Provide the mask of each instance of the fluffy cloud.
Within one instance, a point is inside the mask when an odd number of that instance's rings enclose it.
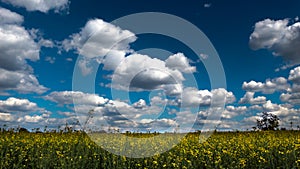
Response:
[[[145,55],[134,53],[128,45],[136,40],[135,34],[127,30],[123,30],[116,26],[99,19],[94,19],[87,22],[80,32],[72,35],[67,39],[62,42],[65,51],[74,50],[82,56],[79,61],[78,65],[83,75],[87,75],[94,71],[93,62],[103,64],[103,70],[114,70],[114,74],[111,76],[112,80],[111,87],[123,90],[133,90],[137,91],[148,90],[162,89],[169,95],[178,95],[182,90],[181,84],[184,79],[182,73],[191,73],[196,71],[196,67],[190,66],[189,61],[182,53],[179,53],[169,56],[167,60],[165,61]],[[125,57],[125,55],[131,53],[130,55]]]
[[[265,19],[265,20],[257,22],[253,32],[250,36],[250,42],[249,40],[250,47],[254,50],[263,49],[267,49],[273,52],[273,54],[277,56],[281,56],[291,65],[295,65],[300,63],[299,55],[300,51],[298,46],[300,46],[300,35],[299,37],[300,29],[300,22],[295,22],[297,23],[289,24],[289,19],[279,20],[275,20]]]
[[[254,94],[256,93],[252,92],[246,92],[244,96],[240,99],[239,104],[262,104],[266,102],[266,97],[262,96],[257,96],[259,97],[254,98]]]
[[[4,91],[7,90],[15,90],[19,92],[26,93],[34,92],[37,93],[42,93],[48,90],[44,86],[40,85],[37,79],[33,74],[33,70],[30,65],[27,64],[27,60],[34,61],[39,60],[39,55],[40,47],[34,40],[32,32],[28,32],[24,27],[20,26],[23,20],[23,17],[16,13],[10,11],[6,9],[0,8],[0,16],[1,20],[0,25],[0,84],[0,90]]]
[[[0,52],[1,50],[0,59],[0,67],[11,71],[28,69],[29,65],[27,65],[26,61],[27,59],[33,61],[35,61],[39,59],[39,47],[34,41],[30,35],[25,29],[26,28],[16,25],[11,25],[3,24],[5,25],[0,25]]]
[[[134,103],[133,104],[132,106],[135,108],[141,109],[147,106],[146,102],[144,101],[146,100],[141,99],[136,102]]]
[[[3,24],[21,24],[23,21],[23,16],[20,15],[7,9],[3,8],[0,7],[0,22],[1,26]]]
[[[290,105],[286,104],[280,104],[272,103],[271,99],[270,101],[269,99],[268,101],[261,105],[256,105],[249,108],[249,110],[257,112],[258,117],[259,116],[261,112],[269,112],[274,114],[280,117],[280,118],[284,118],[293,115],[295,113],[295,109],[293,109]]]
[[[82,124],[86,124],[86,128],[92,129],[98,126],[109,126],[112,128],[118,128],[125,131],[128,130],[142,130],[144,131],[150,129],[154,131],[162,130],[162,128],[168,128],[170,125],[175,123],[175,121],[171,119],[157,119],[162,112],[164,108],[156,105],[147,106],[144,100],[141,99],[137,102],[130,105],[126,103],[121,101],[111,100],[104,105],[100,107],[94,107],[94,111],[91,119],[87,121],[87,116],[86,112],[91,108],[89,107],[85,107],[77,108],[77,114],[80,116],[78,117],[81,123]]]
[[[288,79],[289,80],[292,82],[293,82],[291,89],[286,93],[282,93],[280,96],[280,98],[282,102],[286,102],[295,105],[299,105],[300,103],[300,67],[297,67],[291,70],[290,71]]]
[[[53,9],[55,12],[59,12],[68,8],[70,2],[67,0],[50,0],[52,1],[46,0],[25,0],[21,1],[17,0],[2,0],[2,2],[8,3],[13,5],[14,6],[19,7],[23,7],[27,9],[25,10],[32,11],[38,11],[42,12],[47,13],[48,11]]]
[[[296,93],[283,93],[280,95],[280,99],[282,102],[286,102],[294,105],[299,105],[300,103],[300,93],[298,92]]]
[[[29,100],[25,99],[20,99],[12,97],[11,97],[6,100],[0,100],[0,111],[5,112],[17,112],[21,113],[26,112],[34,112],[42,109],[38,107],[36,103],[30,102]]]
[[[165,62],[161,60],[156,58],[152,58],[146,55],[136,54],[132,54],[124,59],[119,65],[115,71],[112,77],[112,87],[117,89],[128,90],[146,90],[161,89],[165,90],[167,94],[178,94],[181,90],[181,84],[184,79],[183,75],[178,69],[174,70],[167,67],[166,66]]]
[[[291,70],[290,71],[288,79],[289,80],[297,84],[300,84],[300,67],[297,67]]]
[[[272,80],[268,79],[265,82],[265,83],[253,81],[253,80],[249,82],[244,82],[242,86],[243,90],[250,92],[260,92],[268,94],[271,94],[275,92],[276,91],[285,91],[289,90],[290,86],[287,82],[287,81],[288,80],[283,77],[277,77],[279,78],[270,79]]]
[[[37,115],[31,116],[27,115],[22,118],[17,119],[20,121],[23,121],[31,123],[37,123],[43,120],[44,118],[41,116]]]
[[[40,85],[37,79],[34,75],[27,73],[29,72],[15,71],[9,71],[0,68],[0,91],[3,90],[3,91],[8,90],[15,90],[19,92],[20,93],[29,93],[34,92],[40,94],[41,94],[48,90],[49,89],[45,87],[41,85]]]
[[[190,66],[189,61],[184,55],[183,53],[178,53],[173,55],[172,55],[168,57],[165,61],[166,66],[171,69],[176,69],[182,72],[187,73],[192,73],[196,71],[196,67],[192,66]]]
[[[226,108],[223,112],[221,117],[224,119],[230,119],[243,114],[248,110],[246,106],[237,106],[239,107],[231,106],[226,106]]]
[[[73,104],[73,99],[76,104],[93,105],[102,105],[109,101],[106,99],[95,94],[90,94],[77,91],[65,91],[57,92],[59,91],[55,91],[51,93],[45,96],[44,95],[44,99],[52,101],[56,103],[63,104]]]
[[[15,118],[9,113],[0,113],[0,121],[5,121],[3,122],[11,121]]]
[[[151,100],[151,106],[147,105],[145,100],[141,99],[131,105],[125,102],[116,100],[109,100],[105,98],[100,97],[95,94],[90,94],[81,92],[67,91],[63,91],[61,92],[53,92],[43,98],[60,104],[73,104],[73,99],[78,103],[75,107],[76,115],[75,117],[75,113],[67,112],[59,112],[60,115],[66,116],[65,120],[75,118],[81,122],[82,128],[95,130],[97,127],[102,126],[113,128],[117,128],[121,129],[125,131],[130,129],[141,130],[151,129],[156,130],[162,130],[167,128],[176,123],[171,119],[157,119],[164,110],[165,103],[166,105],[169,100],[164,100],[157,96],[153,97]],[[55,123],[65,123],[64,121],[58,120],[54,120]],[[39,117],[31,117],[26,120],[33,118],[37,119]],[[25,116],[21,119],[24,120]],[[93,110],[92,112],[89,110]]]
[[[82,67],[87,68],[89,63],[92,62],[105,63],[104,69],[109,70],[114,70],[116,67],[122,60],[125,56],[126,53],[130,52],[129,47],[129,43],[136,41],[136,36],[131,32],[127,30],[123,30],[120,28],[110,23],[104,21],[100,19],[92,19],[94,20],[89,20],[79,33],[76,33],[70,36],[69,39],[65,39],[62,43],[63,47],[66,51],[74,50],[83,57],[84,61]]]
[[[83,57],[79,57],[78,65],[83,75],[87,75],[96,70],[94,67],[95,63],[103,64],[103,69],[108,71],[113,70],[113,74],[108,76],[111,80],[111,84],[109,84],[112,88],[120,90],[135,91],[164,90],[166,95],[173,96],[179,95],[182,91],[182,83],[185,79],[184,78],[183,73],[192,73],[196,71],[196,67],[190,65],[188,58],[183,55],[183,53],[178,53],[170,56],[165,60],[161,60],[157,58],[152,58],[151,56],[138,54],[131,50],[129,44],[137,39],[133,32],[127,30],[123,30],[116,26],[99,19],[94,19],[87,22],[80,32],[72,35],[61,43],[66,51],[74,50]]]
[[[135,35],[131,32],[127,30],[123,30],[120,28],[110,23],[104,21],[100,19],[92,19],[94,20],[89,20],[79,33],[74,34],[70,36],[70,38],[63,41],[63,46],[65,50],[69,50],[74,49],[79,53],[84,56],[90,58],[103,57],[111,51],[117,50],[123,51],[127,51],[129,47],[129,43],[134,42],[136,39]]]
[[[182,97],[182,106],[188,107],[193,106],[191,107],[204,106],[209,106],[213,103],[216,106],[220,105],[220,106],[225,104],[226,103],[233,103],[235,100],[236,99],[232,92],[229,92],[222,88],[218,89],[213,89],[212,91],[204,90],[200,90],[193,88],[186,88],[183,90]]]

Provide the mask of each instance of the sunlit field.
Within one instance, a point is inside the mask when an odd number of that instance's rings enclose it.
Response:
[[[161,154],[146,158],[132,158],[115,155],[103,149],[92,141],[88,135],[81,133],[24,133],[2,132],[0,136],[0,169],[15,168],[300,168],[300,131],[265,131],[263,132],[237,132],[223,133],[219,132],[215,133],[203,143],[199,143],[199,133],[188,134],[183,138],[181,142],[170,150]],[[114,134],[98,134],[97,138],[109,142]],[[149,138],[155,136],[147,134],[131,134],[130,137],[142,137]],[[179,134],[169,134],[168,138],[172,137],[176,138]],[[168,140],[161,140],[161,144],[166,144]],[[122,139],[119,143],[122,144]],[[153,146],[153,149],[157,148]]]

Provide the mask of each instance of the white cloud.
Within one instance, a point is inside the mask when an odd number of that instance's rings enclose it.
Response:
[[[89,20],[79,33],[74,34],[70,36],[70,39],[63,40],[63,46],[65,50],[69,50],[74,49],[79,53],[84,56],[90,58],[103,57],[107,54],[112,50],[116,50],[127,51],[129,47],[128,44],[136,40],[135,35],[131,32],[127,30],[123,30],[120,28],[110,23],[104,21],[100,19],[92,19],[94,20]]]
[[[35,61],[39,59],[39,47],[34,41],[30,35],[25,29],[25,28],[18,25],[11,25],[3,24],[5,25],[0,25],[0,52],[1,50],[0,59],[0,67],[9,70],[21,70],[28,69],[29,65],[27,65],[26,60],[27,59],[33,61]]]
[[[272,103],[269,99],[267,102],[263,104],[259,110],[266,112],[272,113],[278,116],[280,117],[278,118],[282,118],[290,116],[294,114],[295,113],[294,109],[288,106],[281,104]],[[260,115],[260,112],[257,114]]]
[[[32,112],[42,110],[42,109],[38,107],[36,103],[31,102],[27,99],[20,99],[12,97],[11,97],[6,100],[0,100],[0,111],[5,112],[17,112],[21,113],[26,112]]]
[[[265,104],[262,105],[264,111],[268,112],[272,112],[277,111],[280,109],[280,106],[271,102],[269,99]]]
[[[210,3],[205,3],[204,6],[206,8],[210,8],[212,4]]]
[[[24,118],[18,120],[20,121],[23,120],[26,122],[33,123],[37,123],[43,120],[44,118],[41,116],[37,115],[31,116],[28,115],[24,116]]]
[[[243,82],[242,89],[249,92],[260,92],[268,94],[271,94],[275,92],[276,91],[286,91],[290,89],[290,85],[287,83],[287,79],[286,79],[283,77],[277,77],[279,78],[270,79],[272,80],[268,79],[264,82],[266,83],[258,82],[252,80],[249,82]]]
[[[115,89],[136,91],[153,90],[164,90],[166,94],[174,96],[180,94],[182,91],[182,83],[185,79],[182,73],[192,73],[196,71],[196,67],[190,66],[189,61],[181,52],[170,56],[164,61],[157,58],[153,58],[147,55],[143,55],[136,53],[130,49],[129,44],[135,41],[136,37],[132,32],[125,30],[99,19],[95,19],[87,22],[80,32],[72,35],[67,39],[62,42],[63,46],[66,51],[70,50],[74,50],[84,56],[79,60],[78,65],[83,75],[87,75],[94,71],[94,67],[93,66],[95,62],[103,64],[103,70],[114,70],[113,74],[107,77],[112,78],[110,86]],[[129,55],[125,57],[126,54],[130,54]]]
[[[183,90],[182,97],[182,105],[191,106],[209,106],[211,104],[211,100],[212,94],[210,91],[206,90],[199,90],[195,88],[186,88]]]
[[[78,61],[78,65],[81,71],[82,75],[85,75],[83,76],[90,74],[93,70],[92,66],[90,66],[90,62],[89,61],[85,59],[82,59]]]
[[[207,54],[201,53],[199,56],[204,60],[208,58],[209,56]]]
[[[14,117],[9,113],[0,113],[0,121],[13,121],[14,119]]]
[[[288,79],[289,81],[293,82],[291,89],[286,92],[288,93],[283,93],[280,95],[280,99],[282,102],[286,102],[289,103],[293,105],[299,105],[300,103],[300,67],[297,67],[291,70],[290,71]]]
[[[43,39],[41,36],[38,43],[40,46],[41,46],[49,48],[53,48],[56,44],[52,41],[48,39]]]
[[[116,69],[112,77],[112,87],[117,89],[128,90],[145,90],[162,89],[166,91],[166,93],[174,94],[179,92],[181,89],[181,84],[184,78],[181,72],[177,70],[172,70],[165,66],[165,62],[161,60],[156,58],[152,58],[146,55],[132,54],[124,59],[119,65]]]
[[[0,7],[0,22],[1,26],[3,24],[20,24],[22,23],[24,19],[23,16],[20,15],[7,9],[3,8]]]
[[[15,90],[19,92],[20,93],[30,93],[34,92],[40,94],[41,94],[47,91],[49,89],[45,87],[41,85],[40,85],[37,79],[34,75],[27,73],[29,72],[21,71],[9,71],[0,68],[0,90],[7,91],[11,90]]]
[[[300,66],[298,67],[297,67],[291,70],[290,71],[288,79],[289,80],[295,83],[300,84]]]
[[[93,62],[104,63],[104,69],[109,70],[114,70],[118,64],[122,61],[126,53],[131,52],[129,48],[129,43],[136,41],[136,36],[131,32],[127,30],[123,30],[120,28],[110,23],[104,21],[100,19],[92,19],[94,20],[89,20],[79,33],[76,33],[70,36],[69,39],[65,39],[62,43],[63,47],[66,51],[74,50],[84,58],[85,60],[84,64],[89,64],[89,62]]]
[[[106,99],[95,94],[83,93],[84,92],[74,91],[65,91],[57,92],[59,91],[55,91],[51,93],[45,96],[44,95],[44,99],[52,101],[59,104],[73,104],[73,99],[76,104],[94,105],[96,106],[98,105],[102,105],[109,101]]]
[[[50,64],[54,64],[56,60],[56,58],[54,57],[47,56],[45,59],[45,61],[49,62]]]
[[[240,99],[239,104],[262,104],[266,102],[266,97],[262,96],[257,96],[259,97],[254,98],[254,94],[256,93],[252,92],[246,92],[244,96]]]
[[[188,87],[190,88],[184,88],[182,95],[182,106],[187,107],[193,106],[191,107],[200,106],[210,106],[212,103],[213,101],[214,106],[224,105],[225,104],[232,103],[235,101],[235,97],[232,92],[229,92],[222,88],[216,89],[211,90],[213,91],[204,90],[200,90],[193,88]]]
[[[213,95],[212,100],[214,103],[214,105],[224,105],[224,100],[226,105],[227,104],[235,102],[236,99],[233,93],[226,90],[227,89],[221,88],[217,88],[219,89],[214,89],[211,91],[212,95]],[[225,100],[224,99],[225,97]]]
[[[192,66],[190,66],[189,61],[187,57],[185,57],[183,53],[178,53],[173,55],[172,55],[168,57],[165,61],[166,67],[170,68],[171,69],[176,69],[182,72],[187,73],[194,73],[196,71],[196,67]]]
[[[239,106],[237,107],[233,106],[229,105],[231,106],[226,106],[226,109],[222,112],[222,116],[221,117],[226,119],[230,119],[243,114],[248,110],[246,106]]]
[[[300,51],[298,46],[300,46],[300,35],[299,37],[300,29],[300,22],[292,23],[294,24],[289,24],[289,19],[277,20],[266,19],[256,23],[254,28],[254,32],[251,34],[249,43],[251,48],[255,50],[262,49],[267,49],[273,52],[273,54],[277,56],[281,56],[287,61],[289,65],[295,65],[300,63],[299,55]]]
[[[69,5],[70,2],[67,0],[29,0],[21,0],[23,1],[17,0],[2,0],[2,2],[8,3],[13,5],[14,6],[18,7],[22,7],[26,8],[27,11],[38,11],[42,12],[47,13],[48,11],[53,9],[55,12],[59,12],[67,9]]]
[[[146,100],[141,99],[131,105],[135,108],[141,109],[147,106],[146,102],[144,101]]]
[[[33,92],[38,93],[42,93],[48,90],[48,89],[41,85],[39,83],[37,79],[33,74],[33,70],[31,66],[27,64],[27,60],[34,61],[39,60],[39,56],[40,46],[34,41],[35,31],[28,31],[23,27],[19,25],[23,22],[23,17],[17,14],[6,9],[0,8],[0,16],[3,21],[4,22],[0,22],[0,86],[0,90],[4,91],[9,90],[15,90],[19,92],[25,93],[29,93]]]
[[[71,58],[66,58],[66,61],[71,62],[74,60]]]
[[[294,93],[283,93],[280,95],[280,99],[282,102],[286,102],[294,105],[300,105],[300,92],[296,92]]]

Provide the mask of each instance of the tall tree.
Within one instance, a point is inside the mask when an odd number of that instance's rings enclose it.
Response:
[[[279,118],[274,114],[267,112],[262,112],[261,118],[257,120],[257,127],[262,130],[274,130],[278,128],[279,126]]]

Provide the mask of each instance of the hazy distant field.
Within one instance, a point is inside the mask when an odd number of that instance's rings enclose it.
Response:
[[[84,168],[180,168],[300,168],[300,132],[296,131],[277,131],[275,132],[246,132],[224,133],[214,133],[205,143],[199,144],[199,134],[189,134],[182,140],[183,141],[168,152],[148,158],[130,158],[123,156],[114,155],[104,150],[91,141],[87,135],[80,133],[68,133],[64,134],[56,133],[10,133],[8,132],[0,133],[0,168]],[[108,141],[109,134],[99,134],[98,138]],[[142,134],[137,137],[150,137],[153,135]],[[179,137],[175,134],[168,137]]]

